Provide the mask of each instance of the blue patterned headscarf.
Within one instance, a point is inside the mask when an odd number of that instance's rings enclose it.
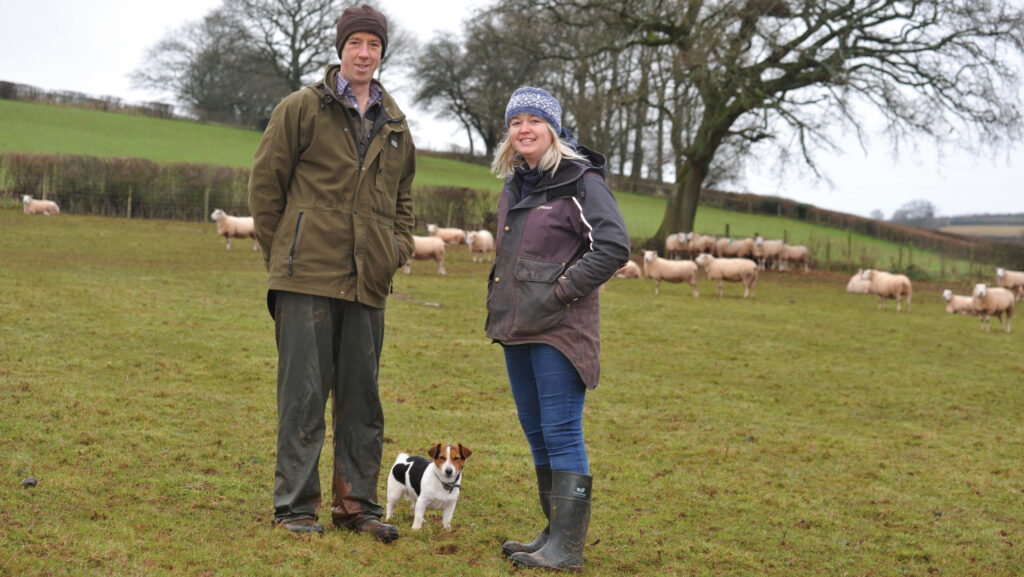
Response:
[[[556,133],[561,134],[561,126],[562,110],[558,101],[549,93],[543,89],[531,87],[523,87],[514,91],[506,108],[505,121],[507,127],[513,117],[521,114],[528,113],[541,117],[553,127]]]

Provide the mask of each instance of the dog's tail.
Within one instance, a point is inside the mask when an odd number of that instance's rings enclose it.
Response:
[[[410,457],[411,456],[407,453],[402,452],[404,453],[399,453],[396,458],[395,463],[405,463]]]

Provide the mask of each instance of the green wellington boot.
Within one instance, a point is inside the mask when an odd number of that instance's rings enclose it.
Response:
[[[513,553],[510,558],[514,566],[529,568],[542,568],[566,571],[582,571],[584,563],[583,550],[590,519],[592,476],[566,471],[553,471],[548,542],[534,553]]]
[[[548,467],[536,467],[536,473],[539,497],[541,506],[546,519],[550,519],[550,500],[552,481],[552,470]],[[545,545],[548,539],[549,527],[546,526],[538,536],[531,543],[523,543],[516,541],[509,541],[504,543],[502,547],[502,554],[507,557],[518,552],[531,553],[537,551]]]

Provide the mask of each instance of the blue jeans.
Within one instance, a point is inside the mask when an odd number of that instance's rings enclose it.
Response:
[[[554,347],[544,344],[504,345],[506,365],[520,423],[531,449],[535,467],[548,466],[553,470],[569,471],[589,475],[589,463],[582,430],[582,418],[586,389],[575,368],[567,358]]]

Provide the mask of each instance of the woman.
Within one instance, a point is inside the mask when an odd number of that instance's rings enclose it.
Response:
[[[589,521],[592,478],[582,432],[582,417],[585,393],[599,384],[599,317],[598,290],[630,257],[629,239],[621,213],[604,179],[606,159],[596,152],[576,146],[571,133],[561,127],[561,108],[557,100],[544,90],[524,86],[513,93],[506,110],[505,120],[508,131],[492,163],[492,172],[506,179],[499,201],[496,257],[488,282],[486,335],[503,345],[510,383],[521,425],[531,449],[542,507],[549,524],[531,543],[506,542],[501,549],[518,566],[578,570],[583,568],[582,552]]]

